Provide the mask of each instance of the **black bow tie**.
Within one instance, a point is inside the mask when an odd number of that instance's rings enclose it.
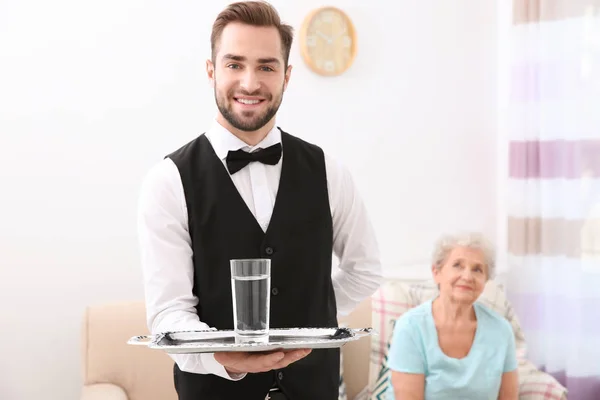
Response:
[[[228,171],[233,175],[251,162],[256,161],[261,162],[265,164],[274,165],[278,163],[281,157],[282,150],[281,147],[281,142],[264,149],[260,149],[252,153],[241,150],[233,151],[229,151],[226,160]]]

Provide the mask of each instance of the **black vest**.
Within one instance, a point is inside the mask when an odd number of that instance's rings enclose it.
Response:
[[[195,275],[193,292],[199,299],[197,310],[200,320],[218,329],[233,329],[233,314],[229,259],[256,258],[271,258],[271,285],[270,328],[303,327],[337,327],[336,305],[331,276],[333,233],[324,156],[321,148],[281,131],[283,151],[282,172],[273,212],[266,234],[262,229],[238,192],[221,160],[204,134],[168,156],[177,166],[182,180],[188,212]],[[231,399],[262,400],[275,382],[291,400],[334,400],[338,398],[340,349],[315,349],[305,358],[281,370],[248,375],[240,381],[231,381],[211,374],[205,375],[182,372],[175,364],[175,384],[180,400],[227,400]]]

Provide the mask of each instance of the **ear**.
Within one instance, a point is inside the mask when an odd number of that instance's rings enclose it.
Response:
[[[284,85],[283,90],[285,91],[287,88],[291,74],[292,69],[292,65],[289,65],[286,70],[284,78]]]
[[[438,284],[440,283],[440,269],[434,264],[432,264],[431,268],[434,281]]]
[[[215,70],[213,62],[209,59],[207,59],[206,64],[206,70],[210,85],[213,87],[215,86]]]

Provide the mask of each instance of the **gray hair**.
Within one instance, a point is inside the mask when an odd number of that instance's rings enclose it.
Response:
[[[487,240],[483,234],[474,232],[473,232],[442,236],[437,242],[433,254],[433,264],[437,269],[441,268],[451,251],[457,247],[465,247],[481,251],[486,261],[488,274],[488,279],[493,279],[495,275],[495,252],[492,244]]]

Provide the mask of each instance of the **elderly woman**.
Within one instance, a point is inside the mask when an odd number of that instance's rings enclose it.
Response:
[[[396,322],[388,358],[388,364],[391,371],[391,386],[388,391],[388,399],[405,400],[454,400],[518,400],[518,385],[516,351],[513,331],[508,321],[494,311],[477,301],[488,279],[494,275],[494,252],[481,235],[470,234],[466,236],[441,238],[435,250],[432,269],[433,277],[439,288],[439,294],[434,298],[408,311]]]

